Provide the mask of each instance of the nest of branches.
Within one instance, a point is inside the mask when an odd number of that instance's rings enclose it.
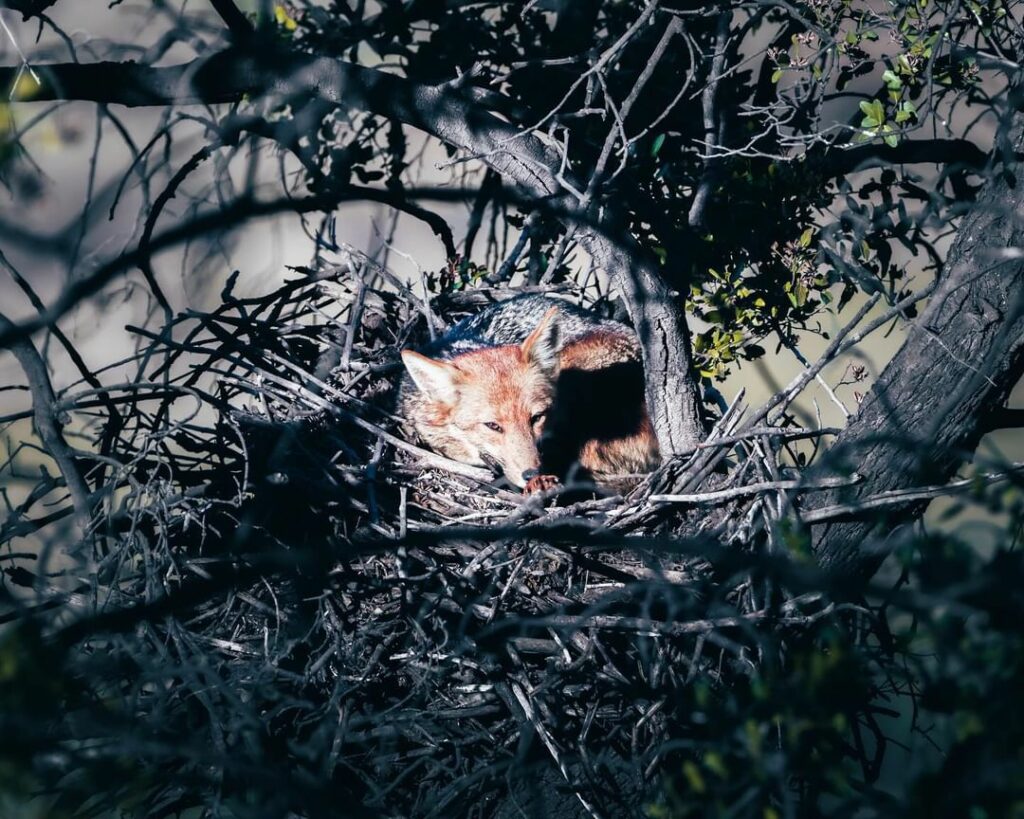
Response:
[[[785,467],[802,457],[788,449],[828,431],[803,430],[764,411],[743,427],[740,402],[722,411],[705,446],[618,494],[552,492],[526,497],[500,487],[485,473],[426,452],[408,440],[391,412],[399,352],[514,290],[466,286],[427,299],[362,258],[342,267],[296,271],[290,281],[262,298],[236,298],[229,283],[217,310],[178,315],[159,332],[135,328],[143,343],[130,361],[137,373],[120,387],[84,387],[61,400],[96,454],[84,468],[94,517],[80,537],[77,566],[60,573],[67,585],[54,591],[43,555],[37,571],[7,572],[24,591],[19,614],[55,611],[44,623],[62,652],[53,657],[24,631],[6,646],[33,670],[62,691],[59,719],[49,697],[22,704],[34,772],[53,784],[64,807],[102,812],[127,804],[152,817],[198,806],[240,815],[497,815],[636,816],[658,801],[684,752],[721,739],[709,714],[720,692],[743,685],[754,666],[807,639],[825,619],[864,616],[826,603],[821,594],[787,590],[770,568],[782,498],[803,486]],[[599,292],[562,289],[579,303],[601,309]],[[14,515],[3,537],[24,536],[30,524]]]

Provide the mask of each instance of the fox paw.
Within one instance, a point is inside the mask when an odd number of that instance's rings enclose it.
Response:
[[[545,491],[557,487],[560,483],[558,478],[553,475],[536,475],[527,482],[523,490],[523,494],[532,494]]]

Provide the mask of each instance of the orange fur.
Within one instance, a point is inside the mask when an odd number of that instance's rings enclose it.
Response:
[[[581,467],[599,481],[603,476],[650,471],[658,462],[657,442],[646,411],[640,353],[635,337],[601,328],[556,350],[550,310],[522,344],[490,347],[459,354],[446,361],[432,360],[417,353],[403,352],[403,359],[418,388],[404,397],[403,415],[412,423],[420,438],[436,451],[463,462],[496,466],[517,486],[524,487],[538,471],[564,476]]]
[[[567,345],[560,354],[560,370],[545,437],[550,441],[544,457],[556,471],[565,470],[569,461],[577,464],[598,479],[606,475],[648,472],[659,463],[658,443],[646,409],[640,351],[636,339],[628,335],[598,330]]]
[[[463,462],[499,466],[510,481],[521,487],[540,466],[536,440],[541,425],[532,421],[547,409],[551,400],[551,379],[531,363],[519,344],[478,350],[460,355],[448,362],[436,362],[437,366],[451,367],[455,392],[450,398],[432,396],[420,392],[408,399],[405,415],[412,420],[421,438],[436,451]],[[487,424],[497,425],[501,430],[490,429]]]

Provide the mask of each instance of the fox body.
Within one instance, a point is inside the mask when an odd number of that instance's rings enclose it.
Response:
[[[435,451],[460,462],[499,468],[513,485],[523,487],[539,473],[564,479],[578,467],[598,481],[609,475],[650,471],[658,462],[657,442],[646,411],[639,345],[633,331],[621,323],[601,318],[556,299],[530,294],[500,302],[465,320],[420,352],[403,351],[406,372],[400,385],[399,411],[420,439]]]

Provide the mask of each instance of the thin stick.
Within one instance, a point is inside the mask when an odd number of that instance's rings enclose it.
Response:
[[[673,494],[651,495],[648,500],[652,503],[670,503],[699,505],[717,503],[738,498],[754,496],[766,492],[789,491],[818,491],[853,485],[861,481],[861,476],[855,474],[847,478],[841,477],[825,479],[814,483],[809,483],[799,480],[767,481],[730,489],[694,494]]]

